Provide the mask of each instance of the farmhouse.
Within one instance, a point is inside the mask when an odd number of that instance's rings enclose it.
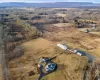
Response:
[[[55,63],[49,63],[45,66],[45,70],[48,72],[51,72],[56,70],[57,64]]]

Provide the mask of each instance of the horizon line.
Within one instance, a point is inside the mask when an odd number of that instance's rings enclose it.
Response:
[[[19,2],[15,1],[14,2],[12,1],[10,2],[0,2],[1,3],[57,3],[61,2],[61,1],[51,2],[25,2],[21,1],[23,2],[17,1]],[[97,3],[95,2],[85,2],[73,1],[75,3]],[[63,2],[70,2],[68,1],[62,1]]]
[[[81,1],[55,1],[49,2],[45,1],[45,2],[40,1],[38,2],[30,2],[18,1],[13,1],[9,2],[0,2],[0,4],[3,3],[55,3],[64,2],[68,2],[81,3],[91,3],[96,4],[100,4],[100,2],[89,2],[83,1],[85,2]]]

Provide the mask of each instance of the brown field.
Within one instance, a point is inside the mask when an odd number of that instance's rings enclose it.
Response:
[[[59,9],[64,9],[71,10],[78,9],[76,8],[52,8],[52,10]]]
[[[27,54],[28,52],[28,55],[31,51],[32,52],[42,51],[48,48],[53,45],[53,43],[47,40],[42,38],[38,38],[38,39],[27,42],[22,45],[22,47],[23,45],[26,51]]]
[[[54,32],[49,32],[50,34],[52,33],[52,39],[55,41],[49,41],[48,39],[40,38],[33,40],[27,42],[22,44],[21,46],[23,46],[25,50],[25,54],[21,57],[19,59],[15,59],[15,60],[9,62],[10,67],[13,75],[14,75],[15,80],[18,80],[19,78],[25,76],[23,77],[27,80],[37,80],[39,76],[39,74],[37,74],[37,66],[40,57],[52,57],[56,55],[58,55],[58,57],[53,61],[56,62],[58,65],[58,70],[42,78],[44,79],[41,80],[62,80],[60,79],[67,80],[81,80],[83,79],[83,75],[84,69],[87,65],[89,63],[87,63],[88,61],[86,57],[81,57],[77,55],[71,54],[69,52],[63,52],[60,48],[56,47],[56,44],[59,43],[64,43],[68,45],[73,48],[78,48],[84,50],[88,52],[91,52],[91,54],[97,57],[98,56],[100,56],[99,54],[100,50],[100,39],[99,35],[88,33],[81,32],[78,30],[72,27],[68,27],[64,30],[62,31],[60,30],[59,32],[59,28],[65,28],[60,26],[62,26],[62,24],[57,27],[58,31]],[[34,75],[30,76],[29,77],[29,72],[30,72],[33,71],[36,73]],[[60,54],[58,53],[63,53],[64,54]],[[19,74],[20,73],[22,74]]]
[[[74,26],[72,24],[68,23],[60,23],[56,24],[53,24],[53,26],[60,27],[65,27]]]
[[[28,76],[29,72],[32,71],[37,72],[36,70],[38,62],[40,57],[52,57],[58,54],[58,58],[53,61],[56,62],[58,64],[58,68],[57,71],[44,77],[44,80],[48,79],[49,80],[53,79],[54,80],[62,80],[60,79],[66,80],[66,79],[70,80],[71,77],[73,79],[74,77],[74,80],[77,80],[77,78],[80,80],[81,80],[82,77],[83,79],[83,69],[87,64],[86,57],[80,57],[80,56],[67,53],[61,55],[57,53],[63,52],[61,51],[64,51],[59,49],[61,48],[56,47],[56,44],[53,44],[53,42],[47,40],[42,38],[40,38],[38,39],[24,43],[22,46],[25,48],[25,52],[24,56],[20,57],[22,58],[16,59],[14,60],[9,62],[10,67],[15,80],[17,80],[21,77],[19,76],[23,77],[23,75],[25,79],[28,80],[37,80],[39,76],[40,75],[36,74],[32,76]],[[81,64],[82,62],[82,66]],[[76,72],[77,70],[77,74]],[[75,72],[75,76],[74,74]],[[79,74],[80,72],[80,76]],[[59,75],[59,79],[58,77]]]
[[[56,27],[57,25],[57,27],[54,32],[49,33],[50,35],[51,33],[52,37],[51,39],[56,42],[63,42],[74,48],[79,48],[86,51],[91,52],[94,56],[98,56],[99,54],[98,55],[99,51],[98,53],[100,46],[99,47],[100,41],[100,36],[99,32],[92,32],[88,33],[82,32],[88,28],[77,29],[73,27],[66,27],[66,24],[58,23],[60,24],[54,24]],[[46,33],[47,35],[48,33],[48,32]],[[97,48],[97,52],[96,50]],[[63,26],[65,27],[62,27]]]
[[[45,80],[47,79],[48,80],[78,80],[76,79],[81,80],[83,79],[83,71],[84,67],[88,64],[87,63],[86,57],[80,57],[76,55],[70,55],[62,54],[64,55],[60,55],[56,60],[53,60],[58,64],[58,68],[57,71],[51,74],[46,76],[47,77],[42,78]]]
[[[57,13],[56,15],[60,17],[66,17],[67,15],[68,14]]]
[[[21,56],[10,61],[9,62],[9,66],[11,73],[12,79],[15,80],[38,80],[39,74],[39,69],[37,66],[41,57],[52,57],[57,56],[57,58],[52,61],[56,63],[57,63],[58,67],[56,71],[42,78],[41,80],[83,80],[84,72],[85,71],[88,64],[88,60],[86,56],[79,56],[68,51],[65,51],[55,45],[58,43],[60,43],[65,44],[69,46],[69,48],[76,49],[80,49],[86,51],[86,52],[91,54],[97,58],[98,57],[100,57],[100,31],[99,27],[100,23],[98,21],[98,24],[96,26],[97,30],[96,28],[93,33],[93,29],[89,27],[92,27],[94,23],[96,24],[99,19],[100,19],[98,15],[99,15],[100,11],[98,12],[99,9],[97,10],[82,9],[70,8],[20,8],[21,10],[25,10],[24,11],[16,13],[16,11],[15,11],[13,16],[17,14],[19,19],[18,18],[19,21],[15,23],[18,24],[18,22],[20,23],[19,24],[18,26],[22,25],[22,28],[24,25],[25,31],[22,30],[21,33],[26,42],[25,42],[22,40],[20,41],[25,43],[20,44],[21,47],[24,48],[24,54]],[[83,32],[87,29],[88,29],[91,31],[88,33]],[[31,27],[35,27],[33,28],[35,29],[31,31],[31,28]],[[26,35],[30,30],[31,32],[27,35]],[[78,28],[80,27],[85,27],[83,28]],[[15,27],[16,25],[12,25]],[[32,75],[29,74],[32,73]],[[99,32],[94,32],[97,31]],[[34,32],[34,36],[33,34]]]

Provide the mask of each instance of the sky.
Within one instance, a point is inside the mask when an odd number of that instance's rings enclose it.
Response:
[[[5,2],[26,2],[33,3],[46,2],[87,2],[100,3],[100,0],[0,0],[0,3]]]

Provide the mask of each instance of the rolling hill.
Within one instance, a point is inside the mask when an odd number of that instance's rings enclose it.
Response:
[[[54,8],[52,7],[66,8],[66,7],[69,8],[74,8],[72,7],[76,8],[74,7],[80,7],[87,6],[87,7],[91,6],[95,6],[96,7],[100,5],[89,2],[62,2],[48,3],[31,3],[17,2],[10,2],[8,3],[0,3],[0,7],[50,7]]]

